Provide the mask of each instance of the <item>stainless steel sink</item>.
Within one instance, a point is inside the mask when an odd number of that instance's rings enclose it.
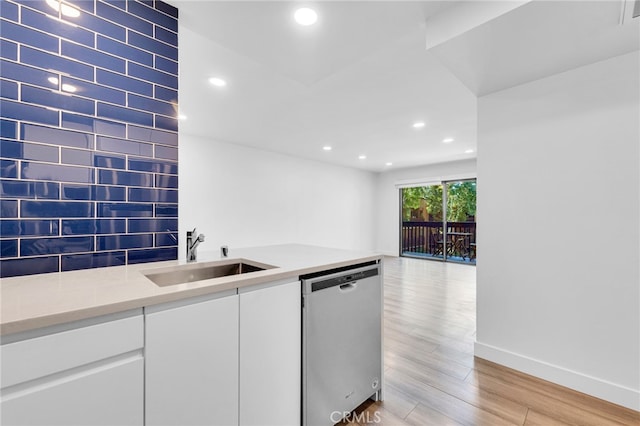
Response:
[[[191,264],[153,270],[142,272],[145,276],[157,285],[162,287],[199,281],[215,278],[224,277],[261,271],[274,268],[275,266],[264,264],[243,259],[237,259],[233,260],[229,260]]]

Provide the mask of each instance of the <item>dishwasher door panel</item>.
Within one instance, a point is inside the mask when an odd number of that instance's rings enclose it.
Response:
[[[309,426],[332,425],[367,399],[380,390],[382,374],[381,335],[382,308],[381,303],[382,292],[380,274],[354,282],[318,290],[304,296],[303,324],[304,328],[303,339],[303,363],[304,425]]]

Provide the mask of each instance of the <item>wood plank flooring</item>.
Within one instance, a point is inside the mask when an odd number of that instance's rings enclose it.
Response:
[[[384,350],[386,390],[385,401],[377,403],[369,401],[360,406],[344,424],[356,426],[375,425],[399,426],[410,425],[543,425],[547,426],[562,425],[640,425],[640,413],[606,402],[472,356],[475,336],[475,267],[417,259],[386,257],[385,262]]]

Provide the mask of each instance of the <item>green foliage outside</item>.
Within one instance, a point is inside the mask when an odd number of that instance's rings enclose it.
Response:
[[[402,191],[403,201],[402,212],[404,221],[417,220],[442,221],[442,185],[432,185],[434,186],[422,187],[404,188]],[[450,183],[448,186],[447,209],[447,221],[456,222],[462,222],[476,216],[476,181]],[[420,213],[426,209],[426,216],[421,216],[415,217],[417,213]]]

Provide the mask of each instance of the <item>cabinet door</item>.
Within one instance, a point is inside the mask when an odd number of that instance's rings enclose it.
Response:
[[[301,361],[301,292],[300,281],[283,284],[240,293],[240,425],[300,425]]]
[[[143,357],[139,354],[134,356],[104,365],[94,364],[90,369],[80,368],[32,382],[27,386],[21,385],[3,391],[2,398],[0,424],[15,426],[24,425],[69,426],[73,425],[84,426],[113,426],[117,425],[128,426],[143,424]]]
[[[238,423],[238,295],[233,295],[153,312],[147,311],[145,324],[146,330],[145,360],[146,364],[145,389],[146,425],[174,425],[178,426],[199,425],[233,425]]]

